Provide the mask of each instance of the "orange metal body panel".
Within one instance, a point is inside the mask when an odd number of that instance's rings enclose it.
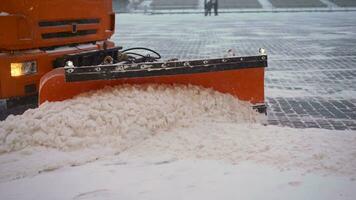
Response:
[[[228,93],[236,97],[241,100],[250,102],[253,104],[260,104],[264,103],[264,68],[253,68],[224,71],[190,74],[170,75],[155,77],[127,78],[123,79],[75,82],[65,82],[64,68],[58,68],[43,76],[41,80],[39,98],[39,105],[47,101],[51,102],[56,101],[60,101],[71,98],[81,93],[103,88],[106,86],[112,86],[124,84],[147,84],[151,83],[156,84],[189,84],[202,86],[207,88],[211,88],[222,93]]]
[[[61,50],[61,48],[51,51],[43,51],[39,50],[18,52],[13,54],[9,53],[0,53],[0,99],[5,99],[35,94],[37,93],[37,91],[32,93],[25,93],[25,85],[35,84],[37,89],[39,88],[39,84],[41,77],[53,69],[53,60],[66,54],[76,53],[98,49],[102,49],[102,45],[88,45],[84,48],[81,46],[70,48],[66,48],[66,47]],[[34,74],[21,76],[17,77],[11,77],[10,64],[17,62],[24,62],[26,61],[36,61],[38,73]],[[114,46],[114,43],[108,42],[108,47]]]
[[[45,74],[53,69],[52,61],[66,54],[73,53],[77,53],[89,50],[98,49],[99,47],[70,50],[58,50],[57,47],[54,51],[40,50],[42,48],[49,48],[88,43],[100,41],[105,41],[113,35],[115,26],[115,16],[112,9],[112,0],[0,0],[0,37],[0,99],[6,99],[20,97],[37,93],[37,90],[31,93],[25,91],[24,86],[35,84],[38,90],[40,78]],[[38,73],[16,77],[11,77],[10,64],[17,62],[25,62],[27,61],[36,61]],[[115,45],[112,43],[108,43],[110,47]]]
[[[1,0],[0,5],[0,11],[8,14],[0,15],[0,50],[4,50],[8,51],[29,49],[45,47],[62,46],[75,43],[75,44],[105,40],[111,37],[114,32],[115,18],[112,8],[112,0]],[[89,30],[91,32],[84,32]]]

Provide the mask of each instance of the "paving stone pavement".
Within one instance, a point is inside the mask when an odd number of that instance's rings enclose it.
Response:
[[[356,130],[356,12],[331,12],[329,13],[272,13],[222,14],[217,17],[204,17],[198,14],[178,15],[164,15],[122,14],[117,15],[116,34],[113,39],[119,45],[126,47],[133,47],[140,46],[153,48],[162,54],[164,58],[177,58],[181,59],[200,58],[223,56],[227,50],[233,48],[240,55],[256,55],[259,47],[267,49],[269,57],[269,67],[267,68],[265,82],[266,99],[268,106],[268,122],[272,124],[300,128],[322,128],[338,130]]]

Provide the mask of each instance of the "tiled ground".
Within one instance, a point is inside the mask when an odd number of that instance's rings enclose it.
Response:
[[[334,3],[339,6],[348,7],[356,7],[356,1],[354,0],[328,0]]]
[[[125,47],[143,46],[153,48],[163,54],[164,58],[195,58],[223,56],[228,49],[233,48],[241,55],[249,55],[257,53],[258,48],[262,47],[268,50],[269,58],[269,66],[266,73],[266,89],[267,102],[269,107],[268,114],[269,123],[300,128],[312,127],[343,130],[348,129],[356,130],[356,12],[346,12],[344,13],[274,13],[252,14],[225,14],[218,17],[205,17],[198,15],[159,15],[155,16],[143,15],[117,15],[117,34],[113,37],[117,43]]]
[[[291,8],[298,7],[296,8],[307,7],[325,7],[327,6],[320,1],[318,0],[269,0],[272,4],[274,7],[281,8]]]

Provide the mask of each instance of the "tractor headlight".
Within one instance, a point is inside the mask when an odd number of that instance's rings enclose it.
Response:
[[[28,61],[30,62],[15,63],[11,63],[11,76],[14,77],[25,75],[27,75],[37,73],[37,65],[36,61]]]

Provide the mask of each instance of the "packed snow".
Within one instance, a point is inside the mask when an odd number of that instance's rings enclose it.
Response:
[[[46,103],[19,116],[10,116],[0,124],[0,195],[1,199],[180,199],[215,199],[219,198],[228,199],[262,199],[264,190],[271,193],[266,196],[275,199],[303,199],[310,196],[321,199],[355,199],[356,193],[352,188],[356,188],[356,131],[335,131],[319,129],[296,129],[264,125],[265,116],[255,112],[249,103],[239,101],[230,95],[195,86],[169,85],[153,85],[133,86],[125,85],[84,94],[73,99],[62,102]]]
[[[313,199],[331,200],[340,199],[355,200],[355,193],[356,181],[351,181],[347,178],[336,176],[322,176],[311,174],[301,175],[302,172],[295,170],[281,172],[270,166],[250,163],[243,163],[236,165],[210,160],[180,160],[176,161],[168,160],[154,160],[155,162],[126,162],[122,160],[111,159],[99,161],[81,166],[66,168],[41,174],[37,176],[0,184],[0,198],[10,200],[28,199],[75,200],[142,200],[165,200],[169,199],[176,200],[182,199],[191,200],[213,200],[222,199],[226,200],[247,199],[286,199],[290,200]]]

